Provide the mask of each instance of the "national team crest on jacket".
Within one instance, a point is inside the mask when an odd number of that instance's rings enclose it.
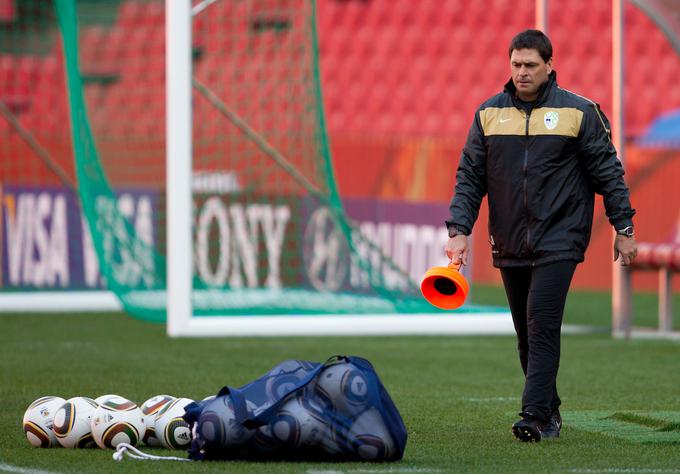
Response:
[[[545,113],[544,118],[544,123],[547,129],[550,130],[554,130],[557,126],[559,119],[559,113],[555,111],[550,111]]]

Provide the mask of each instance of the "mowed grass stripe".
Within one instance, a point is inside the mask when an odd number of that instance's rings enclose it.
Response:
[[[564,420],[575,428],[593,432],[608,436],[614,436],[630,442],[643,443],[680,443],[680,411],[619,412],[597,411],[563,412]]]
[[[611,419],[636,424],[660,430],[667,426],[669,424],[666,421],[637,413],[619,412],[615,412],[607,418]]]
[[[17,474],[58,474],[57,472],[51,471],[47,471],[17,466],[12,465],[0,462],[0,472],[12,473]]]

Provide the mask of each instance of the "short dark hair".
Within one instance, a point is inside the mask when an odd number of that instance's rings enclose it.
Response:
[[[551,41],[542,31],[534,29],[527,29],[517,34],[511,41],[509,49],[509,56],[512,55],[513,50],[526,49],[536,49],[542,59],[546,62],[552,58],[553,52]]]

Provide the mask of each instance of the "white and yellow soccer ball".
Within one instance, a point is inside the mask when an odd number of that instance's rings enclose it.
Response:
[[[176,399],[175,397],[168,395],[157,395],[145,401],[140,408],[144,416],[146,429],[143,440],[146,445],[152,447],[162,447],[161,443],[155,434],[155,419],[158,413],[169,403]]]
[[[370,461],[382,461],[392,459],[396,452],[396,445],[379,411],[372,407],[356,418],[350,427],[347,438],[352,451],[356,453],[361,460]]]
[[[119,395],[113,394],[107,394],[99,396],[93,400],[99,405],[101,404],[109,398],[114,397],[119,397]]]
[[[185,412],[185,407],[195,401],[187,398],[176,398],[163,406],[158,412],[154,420],[154,428],[155,436],[163,447],[170,449],[185,449],[191,442],[191,428],[187,422],[182,418]]]
[[[60,445],[67,448],[88,448],[95,447],[95,443],[92,436],[91,425],[91,418],[98,406],[95,401],[87,397],[73,397],[66,401],[55,413],[53,430]]]
[[[102,402],[92,415],[91,424],[92,433],[94,440],[99,447],[115,449],[120,443],[127,443],[135,447],[140,442],[145,432],[146,427],[143,414],[139,407],[133,402],[123,397],[117,396],[111,396]]]
[[[64,404],[65,400],[61,397],[49,396],[44,396],[31,403],[25,412],[23,419],[23,430],[27,439],[32,446],[46,448],[58,446],[56,435],[54,434],[53,427],[54,416],[59,408]]]
[[[367,381],[363,373],[350,364],[344,363],[338,363],[326,367],[318,376],[316,380],[315,389],[316,393],[327,403],[328,403],[340,413],[349,417],[353,417],[364,411],[369,405],[371,395]]]

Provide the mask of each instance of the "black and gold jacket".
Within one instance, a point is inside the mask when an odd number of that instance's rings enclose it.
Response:
[[[482,198],[488,194],[489,214],[489,241],[492,247],[493,263],[496,267],[536,265],[562,260],[582,261],[591,235],[595,193],[603,195],[605,210],[611,224],[618,230],[631,225],[635,211],[631,208],[628,189],[623,180],[624,171],[611,140],[609,123],[597,104],[557,86],[556,75],[553,71],[540,91],[538,100],[530,105],[518,101],[512,79],[507,83],[503,92],[487,100],[477,111],[463,150],[456,176],[455,194],[450,205],[450,219],[445,223],[466,234],[470,233],[477,218]]]

